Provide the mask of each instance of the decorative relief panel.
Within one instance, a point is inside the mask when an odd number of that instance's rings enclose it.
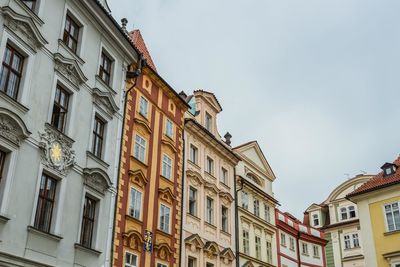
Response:
[[[80,85],[84,83],[88,80],[83,73],[76,60],[72,59],[65,58],[64,56],[59,53],[55,53],[54,55],[55,69],[57,71],[61,74],[69,81],[78,88],[79,88]]]
[[[18,146],[19,146],[20,142],[25,139],[31,134],[27,129],[23,121],[16,114],[9,110],[4,108],[0,108],[0,136],[8,140],[12,143]]]
[[[84,184],[96,191],[102,194],[106,194],[105,193],[111,186],[111,182],[108,176],[105,172],[100,169],[96,168],[86,168],[83,170],[84,178]]]

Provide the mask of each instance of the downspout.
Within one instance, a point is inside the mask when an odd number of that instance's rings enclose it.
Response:
[[[183,153],[182,160],[182,186],[181,205],[181,220],[180,235],[180,239],[179,258],[179,265],[177,266],[182,266],[182,257],[183,237],[183,221],[184,207],[184,203],[185,183],[185,154],[186,156],[185,149],[185,131],[183,127],[182,136],[182,141],[183,143],[182,148]]]
[[[114,243],[115,237],[114,239],[116,224],[116,220],[118,204],[118,195],[120,184],[121,163],[123,155],[123,146],[125,126],[126,113],[128,101],[128,96],[130,92],[136,85],[137,77],[141,75],[143,67],[147,64],[144,59],[143,54],[139,54],[139,58],[138,65],[135,71],[131,72],[128,70],[126,73],[126,79],[134,79],[133,85],[124,92],[124,105],[121,135],[120,138],[120,159],[118,163],[117,189],[117,192],[115,197],[114,212],[114,217],[113,230],[112,232],[113,236],[112,240],[111,249],[110,266],[113,267],[114,257]]]
[[[300,247],[300,242],[299,244],[300,236],[300,230],[298,230],[297,236],[296,241],[297,239],[297,251],[298,263],[298,267],[301,267],[301,262]]]
[[[243,183],[240,177],[240,183],[241,187],[238,189],[236,187],[236,168],[234,168],[234,181],[235,199],[235,233],[236,257],[236,267],[239,267],[239,227],[238,208],[238,192],[242,190],[243,188]]]

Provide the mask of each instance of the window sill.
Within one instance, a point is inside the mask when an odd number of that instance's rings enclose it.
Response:
[[[210,223],[206,221],[205,220],[205,225],[209,227],[214,229],[215,231],[217,229],[217,225],[216,227],[215,225]]]
[[[231,237],[231,234],[230,233],[223,230],[220,230],[220,233],[227,236]]]
[[[142,221],[141,220],[134,217],[128,214],[126,214],[125,217],[130,220],[134,221],[141,224],[144,222]]]
[[[172,238],[172,234],[163,230],[159,229],[157,229],[157,231],[158,233],[166,236]]]
[[[391,235],[400,234],[400,228],[399,230],[389,231],[384,233],[384,236],[387,236]]]
[[[187,216],[188,216],[198,221],[202,220],[201,219],[195,215],[188,213],[187,212]]]
[[[102,254],[102,252],[91,248],[89,248],[77,243],[75,243],[74,247],[76,247],[74,248],[82,251],[85,252],[92,254],[96,256],[98,256]]]
[[[300,253],[304,256],[305,256],[309,257],[310,255],[306,253]]]
[[[132,155],[131,158],[133,159],[141,165],[146,168],[148,168],[148,165],[144,162]]]
[[[85,61],[72,51],[69,47],[65,45],[62,39],[58,39],[59,47],[61,46],[64,50],[70,54],[70,56],[72,56],[76,61],[82,65],[85,64]]]
[[[148,123],[149,123],[148,113],[147,115],[143,114],[139,111],[138,112],[139,116],[143,119]]]
[[[43,20],[41,20],[39,16],[27,6],[24,4],[22,0],[16,0],[17,4],[23,9],[25,10],[25,12],[29,14],[35,22],[41,26],[44,24]]]
[[[63,237],[53,234],[45,232],[36,228],[32,226],[28,226],[28,232],[39,235],[48,239],[50,239],[59,242],[63,239]]]
[[[351,251],[356,250],[361,248],[359,245],[358,247],[344,248],[344,251]]]
[[[117,95],[117,92],[109,85],[101,79],[99,75],[96,75],[95,78],[97,82],[98,82],[104,87],[111,93],[115,95]]]
[[[188,162],[189,163],[191,163],[189,164],[193,166],[199,170],[201,170],[201,167],[196,163],[189,159]]]
[[[11,219],[3,215],[0,215],[0,223],[4,223],[4,224],[8,222],[8,221]]]
[[[86,152],[86,153],[88,157],[95,161],[99,164],[106,169],[108,169],[110,165],[101,159],[99,158],[91,152],[89,151]]]
[[[221,185],[225,188],[230,191],[231,187],[225,183],[221,181],[220,180],[220,185]]]
[[[321,259],[320,256],[313,256],[314,259]]]
[[[0,92],[0,98],[1,98],[5,101],[9,103],[9,104],[13,106],[21,112],[23,113],[27,113],[29,110],[29,108],[28,108],[11,97],[1,91]]]
[[[61,135],[71,143],[72,143],[76,142],[66,134],[67,133],[62,132],[55,127],[49,123],[45,123],[45,127],[48,128],[49,128],[53,131],[54,131],[59,134]]]
[[[211,173],[207,171],[205,171],[205,174],[210,177],[214,180],[216,180],[216,177]]]

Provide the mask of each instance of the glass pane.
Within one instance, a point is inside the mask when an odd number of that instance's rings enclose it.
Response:
[[[11,51],[8,46],[7,48],[6,46],[6,48],[3,61],[8,65],[10,64],[11,55]]]
[[[12,68],[17,71],[19,72],[21,68],[22,58],[18,55],[14,53],[13,61],[12,64]]]
[[[8,68],[7,68],[3,66],[2,69],[0,79],[0,90],[5,91],[5,86],[7,77],[9,72]]]
[[[19,79],[15,74],[11,72],[9,77],[7,89],[7,95],[14,98],[14,94],[15,96],[17,92],[17,88]]]

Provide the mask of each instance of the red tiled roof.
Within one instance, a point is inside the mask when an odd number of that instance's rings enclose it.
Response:
[[[398,184],[400,183],[400,157],[399,157],[392,163],[398,166],[395,173],[391,175],[385,176],[384,175],[383,171],[378,174],[375,176],[351,193],[347,195],[347,198],[373,191],[393,185]]]
[[[153,70],[157,71],[155,65],[147,48],[143,38],[140,32],[141,31],[137,29],[130,32],[129,35],[134,45],[143,55],[147,63]]]

